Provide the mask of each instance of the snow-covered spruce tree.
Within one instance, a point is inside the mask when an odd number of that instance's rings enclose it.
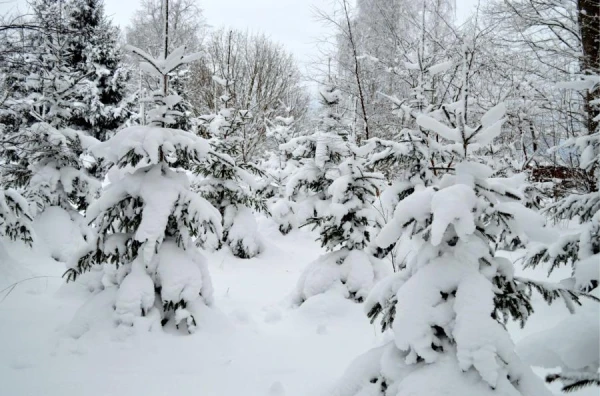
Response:
[[[270,199],[269,210],[274,219],[279,225],[279,231],[286,236],[295,226],[294,222],[295,214],[292,201],[287,198],[285,192],[286,185],[290,177],[297,168],[297,163],[289,158],[287,154],[280,146],[290,141],[294,136],[294,117],[290,114],[291,108],[285,106],[285,116],[277,116],[274,121],[267,120],[267,138],[272,147],[269,159],[262,165],[272,182],[272,196]]]
[[[290,179],[287,185],[287,197],[305,204],[308,200],[310,213],[304,223],[318,229],[321,245],[330,251],[309,265],[300,276],[293,297],[294,304],[301,304],[311,297],[331,291],[358,302],[362,302],[372,286],[381,276],[381,269],[373,258],[363,252],[371,237],[371,230],[375,215],[371,205],[378,191],[378,186],[383,177],[378,174],[367,172],[364,165],[364,160],[357,156],[353,145],[347,141],[347,133],[335,108],[340,100],[340,93],[335,89],[328,87],[321,92],[325,113],[319,124],[319,129],[311,136],[299,137],[281,146],[294,158],[301,158],[301,166]]]
[[[467,124],[464,104],[468,103],[467,87],[464,79],[461,100],[457,106],[452,106],[452,125],[448,126],[434,118],[435,114],[418,116],[417,122],[421,128],[436,134],[455,152],[454,174],[446,174],[434,185],[416,187],[414,192],[399,202],[392,221],[383,228],[375,242],[384,250],[406,234],[414,244],[414,253],[404,269],[378,284],[370,294],[365,307],[371,320],[381,317],[382,330],[389,329],[394,337],[392,341],[359,357],[350,367],[339,383],[336,394],[341,396],[368,395],[440,395],[445,394],[484,395],[550,395],[543,384],[519,358],[504,325],[510,318],[523,324],[532,311],[530,299],[532,288],[538,289],[549,300],[562,297],[570,303],[578,301],[578,293],[566,287],[535,282],[514,276],[513,264],[509,260],[496,256],[497,237],[517,235],[524,240],[549,237],[543,228],[543,218],[520,204],[520,195],[497,179],[490,180],[493,170],[472,160],[472,153],[500,133],[504,112],[503,104],[490,109],[474,129]]]
[[[257,183],[256,176],[264,173],[254,164],[244,162],[240,155],[242,140],[240,131],[246,121],[250,116],[248,111],[229,107],[230,96],[226,93],[231,81],[214,76],[216,84],[222,85],[226,92],[221,98],[222,106],[219,113],[201,117],[214,153],[194,169],[201,177],[196,184],[196,190],[219,210],[223,220],[223,229],[222,244],[228,245],[234,255],[240,258],[252,258],[259,254],[263,248],[257,229],[257,225],[253,211],[267,211],[265,200],[261,196],[261,186]]]
[[[286,186],[285,197],[292,201],[297,209],[297,221],[301,224],[305,223],[309,218],[318,217],[321,209],[328,204],[327,190],[336,176],[337,166],[351,153],[347,142],[349,128],[342,122],[342,116],[338,110],[338,106],[341,100],[341,93],[333,86],[325,86],[320,92],[321,97],[322,113],[318,120],[317,129],[312,135],[305,135],[294,138],[279,146],[289,161],[293,163],[296,169],[289,178]]]
[[[590,292],[598,287],[600,279],[600,197],[597,184],[589,186],[589,190],[571,194],[548,206],[546,210],[555,220],[579,221],[580,228],[574,231],[570,231],[553,244],[539,244],[530,247],[529,254],[526,261],[526,266],[535,267],[542,264],[549,265],[548,272],[551,273],[560,266],[567,265],[572,266],[572,277],[562,282],[583,292]],[[599,326],[595,312],[585,313],[577,312],[556,327],[539,334],[535,334],[523,341],[523,345],[519,345],[527,356],[538,356],[530,363],[550,368],[561,366],[561,372],[550,374],[546,377],[547,382],[562,381],[563,391],[568,392],[590,385],[600,386],[600,360],[597,353]],[[580,166],[588,175],[590,180],[600,181],[600,129],[589,134],[571,139],[565,142],[563,146],[575,148],[580,154]],[[586,86],[591,91],[600,90],[600,85],[591,77],[586,76],[573,84]],[[541,360],[539,350],[550,351],[554,359],[545,358]],[[565,334],[571,334],[568,338],[573,340],[566,345],[564,341]],[[600,107],[600,103],[592,101],[592,105]],[[572,336],[572,331],[577,331],[578,337]],[[596,125],[600,120],[600,116],[597,116]]]
[[[454,155],[445,144],[440,144],[438,136],[420,127],[416,121],[419,116],[440,110],[441,103],[436,103],[437,96],[431,93],[434,78],[450,67],[453,62],[447,61],[433,64],[431,59],[418,56],[419,63],[406,66],[418,70],[415,87],[411,89],[408,100],[387,96],[394,106],[392,111],[398,118],[403,127],[393,140],[370,138],[361,149],[361,154],[368,159],[367,166],[372,169],[379,170],[385,174],[389,185],[377,199],[375,207],[379,215],[377,224],[380,229],[390,220],[398,203],[419,188],[431,186],[439,180],[440,176],[452,170]],[[401,260],[397,262],[398,246],[394,243],[384,250],[374,244],[372,253],[379,258],[389,257],[395,270],[405,265]]]
[[[95,226],[97,236],[90,242],[87,250],[73,260],[71,267],[65,274],[67,280],[73,280],[80,274],[98,265],[105,265],[103,282],[106,287],[116,287],[115,311],[117,324],[127,327],[137,325],[150,328],[170,323],[194,333],[197,324],[194,316],[200,306],[212,304],[212,287],[206,264],[195,244],[216,245],[221,236],[221,217],[216,208],[192,191],[186,171],[204,159],[211,152],[208,142],[192,133],[164,127],[174,121],[172,107],[178,100],[177,95],[162,96],[168,89],[165,77],[162,92],[156,92],[156,106],[149,114],[152,123],[147,126],[134,126],[120,130],[114,137],[95,146],[92,152],[94,156],[105,159],[112,167],[109,173],[110,183],[101,196],[88,210],[87,217]],[[183,48],[176,49],[166,59],[156,60],[142,50],[130,48],[147,62],[147,68],[152,68],[164,77],[182,64],[197,58],[198,54],[183,56]]]
[[[337,166],[337,175],[328,174],[332,181],[326,192],[327,205],[320,208],[315,216],[309,219],[306,224],[318,228],[321,245],[329,252],[308,265],[298,281],[293,298],[295,304],[301,304],[311,297],[321,293],[334,292],[357,302],[363,302],[371,288],[383,276],[383,270],[377,260],[364,251],[370,242],[376,213],[373,209],[373,204],[384,176],[366,171],[363,160],[350,152],[347,159]]]
[[[11,135],[2,150],[6,163],[2,165],[2,175],[4,184],[11,187],[22,189],[24,195],[34,206],[35,213],[39,213],[49,206],[58,206],[73,215],[78,211],[83,210],[92,202],[100,188],[100,182],[91,176],[86,168],[82,155],[86,150],[97,142],[94,138],[88,136],[84,133],[69,128],[61,127],[56,128],[45,122],[39,122],[18,131]]]
[[[3,183],[9,187],[22,189],[26,198],[35,204],[38,212],[51,205],[59,206],[73,214],[87,206],[98,190],[100,184],[89,175],[82,157],[85,150],[97,141],[82,131],[70,129],[69,120],[77,103],[76,94],[82,83],[83,75],[68,65],[70,51],[68,37],[68,29],[63,20],[57,17],[63,10],[61,2],[39,1],[33,3],[34,21],[41,29],[29,32],[24,39],[34,48],[36,52],[19,54],[24,67],[10,76],[20,87],[8,101],[14,122],[3,125],[3,143],[1,147]]]
[[[65,61],[65,67],[73,70],[83,78],[76,91],[72,100],[77,103],[67,120],[68,125],[73,128],[85,131],[96,139],[103,141],[114,134],[118,128],[122,127],[131,115],[133,105],[131,96],[126,92],[130,72],[123,62],[123,54],[120,48],[118,30],[105,16],[103,0],[66,0],[64,12],[65,26],[67,30],[65,35],[67,55]]]

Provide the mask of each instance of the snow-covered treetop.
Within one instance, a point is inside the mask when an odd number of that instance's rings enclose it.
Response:
[[[94,155],[105,159],[110,163],[121,167],[132,166],[136,169],[165,162],[174,168],[183,167],[187,169],[190,162],[197,163],[204,159],[211,150],[208,142],[192,133],[180,130],[153,126],[133,126],[123,130],[108,141],[99,144],[92,149]]]
[[[327,85],[320,89],[320,97],[323,108],[323,113],[319,119],[318,128],[320,131],[328,133],[335,133],[346,138],[349,132],[347,126],[344,125],[342,121],[342,115],[339,110],[340,105],[342,98],[342,94],[335,86]]]
[[[147,113],[152,124],[162,126],[174,124],[177,116],[182,116],[181,112],[174,110],[174,107],[181,101],[181,97],[176,94],[168,94],[168,76],[181,66],[194,61],[201,57],[201,53],[194,53],[189,55],[185,55],[185,46],[178,47],[174,50],[165,58],[155,58],[146,52],[134,46],[127,45],[126,49],[141,57],[144,61],[140,63],[141,70],[161,79],[162,89],[153,93],[153,100],[156,105],[156,107]]]
[[[464,104],[460,102],[450,105],[444,105],[441,111],[436,112],[429,115],[423,114],[419,115],[416,120],[417,124],[424,129],[433,131],[440,137],[459,146],[454,150],[457,154],[467,157],[468,153],[467,148],[472,152],[492,142],[492,140],[500,134],[502,126],[505,120],[506,107],[503,102],[495,106],[490,109],[481,117],[480,124],[474,128],[464,124],[461,120],[464,120]],[[450,126],[443,123],[438,119],[445,115],[446,122],[450,123]],[[448,115],[449,112],[453,112],[454,120],[450,119]],[[437,118],[433,117],[434,113]]]
[[[138,48],[131,45],[126,45],[126,49],[141,57],[145,61],[140,63],[140,67],[143,71],[148,73],[157,77],[163,77],[174,71],[185,64],[190,63],[201,58],[202,54],[198,52],[187,55],[185,55],[185,46],[178,47],[170,53],[166,59],[158,59]]]

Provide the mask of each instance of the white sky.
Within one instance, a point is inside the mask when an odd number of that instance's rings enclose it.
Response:
[[[327,29],[315,19],[313,8],[327,9],[331,7],[331,0],[198,0],[199,5],[204,11],[204,15],[208,23],[213,27],[226,26],[239,29],[265,33],[272,39],[281,43],[294,54],[298,61],[305,65],[318,56],[317,43],[319,39],[327,36]],[[139,4],[139,0],[105,0],[106,13],[112,18],[114,23],[123,27],[127,25],[131,16]],[[25,9],[28,0],[0,0],[0,13],[4,13],[10,10]],[[457,16],[461,19],[468,15],[479,0],[456,0],[458,9]]]

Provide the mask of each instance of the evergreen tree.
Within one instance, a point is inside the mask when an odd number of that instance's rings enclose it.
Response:
[[[303,206],[299,221],[303,222],[312,217],[318,217],[320,209],[327,205],[327,190],[336,176],[331,174],[336,172],[337,166],[351,153],[347,143],[349,129],[342,121],[342,116],[338,110],[341,99],[341,92],[332,86],[327,86],[320,90],[322,111],[316,132],[311,135],[299,136],[279,146],[288,160],[296,164],[297,169],[289,179],[286,185],[286,197],[295,203],[297,207]]]
[[[298,162],[291,160],[285,151],[281,149],[281,145],[285,144],[293,138],[295,133],[294,122],[290,107],[285,107],[284,116],[277,116],[273,121],[267,120],[267,138],[272,147],[269,157],[263,166],[272,182],[270,196],[271,194],[270,212],[274,219],[279,225],[279,231],[284,235],[288,234],[296,225],[294,224],[295,214],[292,201],[285,196],[285,187],[290,177],[298,169]]]
[[[202,176],[198,181],[196,186],[201,195],[219,209],[223,219],[223,238],[222,243],[228,245],[235,256],[241,258],[251,258],[259,254],[262,247],[253,210],[267,211],[266,205],[261,195],[261,186],[257,183],[256,175],[265,175],[255,164],[245,162],[241,156],[241,146],[244,141],[240,132],[245,122],[250,116],[248,111],[229,107],[230,98],[227,93],[227,88],[232,82],[215,76],[215,81],[224,87],[226,92],[221,98],[222,106],[218,113],[202,117],[206,135],[210,136],[210,143],[214,153],[196,168],[196,172]]]
[[[73,215],[87,206],[99,187],[99,183],[90,176],[82,157],[86,149],[97,142],[85,133],[70,128],[70,119],[79,103],[77,99],[79,90],[86,75],[68,64],[72,53],[69,38],[71,34],[63,16],[66,6],[59,2],[40,0],[33,3],[34,21],[41,29],[30,31],[24,39],[36,52],[15,55],[20,59],[13,64],[22,64],[21,71],[10,70],[10,79],[19,87],[8,100],[10,107],[10,122],[3,117],[4,144],[1,149],[3,159],[2,176],[6,186],[24,189],[24,195],[34,203],[39,211],[50,205],[58,205]]]
[[[581,292],[590,292],[598,287],[600,278],[600,197],[596,186],[590,186],[589,191],[573,193],[548,206],[546,210],[554,220],[578,221],[580,225],[579,231],[571,231],[553,243],[540,243],[529,246],[529,252],[525,266],[536,267],[542,264],[548,265],[549,274],[561,266],[568,265],[572,267],[572,277],[562,282]],[[590,385],[600,386],[599,359],[589,362],[580,363],[581,357],[574,356],[576,350],[582,350],[589,347],[597,341],[598,325],[596,318],[585,320],[585,314],[577,313],[556,327],[536,336],[535,346],[542,348],[554,348],[548,342],[563,336],[563,329],[576,329],[592,337],[580,337],[568,346],[554,353],[562,360],[550,368],[561,365],[561,372],[550,374],[546,377],[547,382],[562,381],[563,391],[568,392]],[[580,153],[580,166],[588,175],[590,180],[600,180],[600,126],[599,129],[588,135],[573,138],[565,142],[562,146],[574,148]],[[600,89],[600,85],[593,78],[587,77],[578,83],[585,86],[591,92]],[[596,101],[590,104],[600,107],[600,102]]]
[[[155,108],[149,113],[151,124],[147,126],[134,126],[120,130],[115,136],[95,147],[92,154],[106,160],[112,167],[109,173],[110,183],[101,196],[88,210],[87,217],[96,229],[96,238],[90,242],[88,250],[74,259],[65,275],[68,280],[73,280],[82,273],[104,263],[105,270],[104,283],[117,288],[116,300],[114,305],[118,323],[124,327],[137,325],[151,327],[161,323],[164,327],[170,323],[191,333],[197,328],[195,317],[200,306],[212,304],[212,287],[205,261],[196,248],[196,243],[212,247],[219,241],[221,233],[221,217],[217,210],[207,201],[193,192],[186,173],[212,153],[208,142],[192,133],[165,127],[175,121],[173,107],[179,99],[175,94],[166,96],[157,91]],[[167,59],[156,60],[142,50],[131,48],[148,63],[146,64],[164,77],[182,65],[197,58],[198,54],[183,56],[183,48],[175,49]]]
[[[519,320],[522,326],[533,311],[530,300],[532,289],[536,289],[549,301],[563,297],[568,304],[578,303],[579,293],[565,286],[536,282],[515,276],[512,262],[496,255],[498,239],[516,236],[525,241],[545,239],[549,237],[542,217],[522,206],[520,193],[497,178],[491,178],[494,170],[473,160],[473,153],[500,133],[505,111],[503,104],[495,106],[482,116],[476,128],[467,124],[468,82],[465,77],[469,67],[465,56],[460,102],[437,112],[419,115],[415,121],[424,132],[420,139],[430,139],[429,144],[443,144],[455,157],[454,170],[428,186],[415,186],[414,191],[397,204],[393,219],[380,231],[375,243],[384,251],[406,235],[413,244],[414,254],[403,269],[375,286],[366,303],[366,309],[372,321],[380,316],[382,330],[393,329],[393,341],[358,358],[342,378],[338,391],[339,396],[366,394],[444,394],[451,388],[453,394],[501,395],[544,395],[550,393],[528,367],[522,363],[504,326],[508,320]]]
[[[65,67],[75,71],[83,78],[73,99],[77,104],[66,123],[73,128],[85,131],[100,141],[104,141],[122,127],[131,115],[133,102],[127,91],[127,86],[130,72],[123,62],[123,55],[120,49],[118,28],[112,25],[105,15],[103,0],[66,0],[64,7],[64,14],[67,42]]]
[[[296,138],[281,147],[301,164],[298,170],[291,176],[286,188],[287,197],[301,204],[308,204],[311,212],[304,225],[311,225],[319,230],[319,237],[322,247],[331,252],[321,257],[307,267],[302,274],[297,284],[294,300],[299,305],[312,296],[330,291],[338,292],[343,296],[362,303],[373,283],[381,277],[381,269],[376,261],[363,252],[371,237],[371,230],[375,214],[372,207],[382,176],[366,171],[363,160],[356,155],[356,148],[348,140],[348,129],[343,125],[341,115],[336,111],[341,97],[340,92],[333,87],[327,87],[321,91],[324,113],[319,122],[319,128],[315,134]]]
[[[441,111],[443,105],[437,102],[437,96],[428,94],[432,92],[433,79],[452,65],[448,60],[434,65],[431,58],[418,56],[419,63],[411,66],[417,69],[416,85],[411,89],[408,100],[395,97],[388,97],[393,106],[392,112],[398,117],[403,127],[393,140],[373,138],[366,142],[362,150],[368,159],[367,167],[378,170],[385,174],[389,185],[377,200],[376,207],[379,213],[377,225],[380,230],[389,222],[398,203],[419,188],[428,187],[436,183],[440,177],[452,169],[454,156],[447,146],[442,144],[430,136],[430,132],[420,127],[416,121],[419,116]],[[400,244],[393,244],[384,249],[374,245],[372,255],[380,258],[389,257],[395,270],[403,267],[405,263],[396,261]]]

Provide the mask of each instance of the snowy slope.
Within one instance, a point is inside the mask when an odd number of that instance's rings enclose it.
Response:
[[[77,284],[64,285],[61,277],[65,265],[45,256],[47,249],[31,252],[18,249],[22,270],[19,276],[46,275],[50,278],[39,278],[21,283],[0,304],[0,395],[21,396],[61,396],[180,395],[187,394],[225,396],[288,396],[327,395],[353,359],[370,348],[383,342],[383,337],[377,333],[378,326],[369,325],[361,306],[332,294],[316,296],[297,309],[289,308],[289,297],[304,267],[323,253],[314,240],[316,236],[304,231],[293,231],[285,237],[280,234],[274,221],[259,218],[259,229],[265,240],[265,250],[258,258],[239,260],[226,251],[206,255],[215,291],[215,308],[204,310],[195,335],[182,336],[159,332],[129,335],[106,328],[91,326],[88,331],[72,332],[75,314],[90,295],[84,286]],[[549,308],[540,303],[539,312],[523,330],[510,326],[515,341],[561,320],[567,313],[561,305]],[[80,310],[99,322],[95,308],[103,304],[102,297],[97,297]],[[595,391],[590,389],[573,395],[593,395]],[[77,340],[68,334],[82,335]]]

